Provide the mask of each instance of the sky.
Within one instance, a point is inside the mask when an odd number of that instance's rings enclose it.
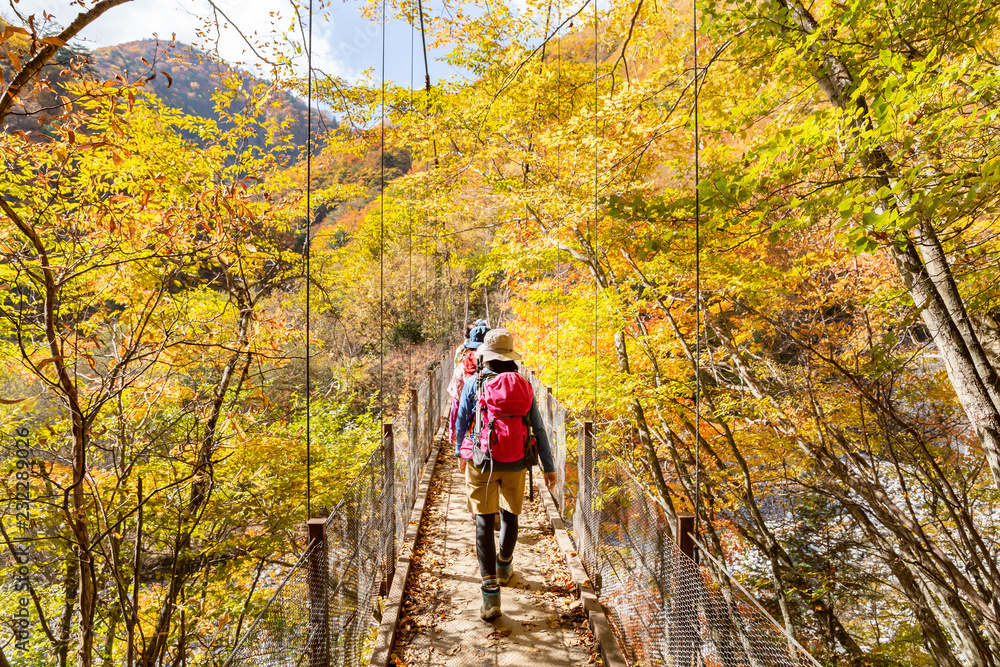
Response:
[[[81,32],[77,41],[91,49],[157,36],[168,41],[174,32],[181,43],[199,43],[198,30],[204,26],[204,18],[211,15],[211,8],[206,0],[134,0],[110,10]],[[329,20],[316,12],[313,38],[313,65],[324,72],[356,82],[369,67],[377,81],[381,76],[383,37],[381,25],[374,24],[361,14],[361,0],[334,0],[326,10]],[[385,30],[385,78],[401,85],[410,85],[412,62],[414,85],[422,86],[424,75],[419,33],[414,34],[407,22],[388,21]],[[216,0],[216,4],[247,36],[255,33],[260,37],[276,32],[283,32],[292,22],[292,10],[288,0]],[[16,6],[23,15],[34,14],[40,18],[44,11],[54,16],[58,24],[67,26],[80,11],[80,0],[21,0]],[[246,63],[247,69],[252,69],[254,57],[236,31],[230,25],[220,32],[218,51],[226,61]],[[461,72],[433,58],[430,63],[432,81],[460,76]],[[9,15],[10,9],[0,7],[0,14]],[[94,0],[83,0],[89,6]]]

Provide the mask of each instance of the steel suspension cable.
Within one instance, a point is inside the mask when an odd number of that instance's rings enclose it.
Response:
[[[594,261],[594,375],[593,383],[594,403],[594,421],[596,425],[598,414],[598,324],[599,293],[600,287],[599,283],[600,261],[598,247],[598,190],[599,168],[599,146],[598,137],[599,129],[598,106],[599,102],[598,83],[598,24],[599,20],[598,1],[594,0],[594,28],[593,32],[594,44],[593,52],[594,62],[593,68],[594,84],[594,185],[592,246]]]
[[[414,325],[415,321],[413,310],[412,238],[413,218],[412,206],[408,207],[407,248],[408,287],[407,296],[407,310],[410,328]],[[410,17],[411,33],[410,66],[410,77],[409,112],[412,112],[413,106],[414,78],[414,60],[415,30],[413,10],[411,5]],[[411,383],[413,376],[412,360],[414,343],[414,338],[411,332],[408,348],[407,363],[407,381]]]
[[[694,79],[693,83],[694,97],[693,119],[694,137],[694,195],[695,217],[695,310],[696,317],[695,366],[695,519],[694,533],[696,537],[699,531],[701,503],[700,456],[701,373],[701,272],[700,253],[701,249],[700,228],[700,195],[698,187],[700,178],[699,97],[698,37],[697,26],[697,0],[692,0],[692,38],[694,65]]]
[[[306,418],[305,430],[306,444],[306,492],[307,520],[312,518],[311,501],[311,395],[310,387],[311,381],[311,274],[310,269],[312,212],[311,207],[312,128],[313,77],[312,64],[313,0],[309,0],[308,7],[307,68],[307,114],[306,191],[305,196],[306,218],[304,246],[305,260],[305,384],[305,396]]]
[[[425,68],[425,81],[426,107],[429,113],[431,104],[430,94],[431,90],[431,80],[429,72],[429,62],[427,48],[425,23],[424,22],[424,13],[422,5],[422,0],[418,0],[417,5],[419,15],[423,57]],[[438,167],[438,157],[436,143],[436,138],[432,138],[432,143],[434,158],[434,164]]]
[[[556,351],[555,362],[555,378],[553,390],[558,394],[560,389],[560,368],[561,352],[560,337],[562,294],[562,279],[559,272],[559,264],[557,254],[553,270],[559,292],[556,301],[555,336],[555,347]],[[557,53],[556,70],[557,77],[556,86],[556,120],[557,124],[561,122],[561,67],[562,53],[560,36],[556,42]],[[561,170],[561,161],[562,151],[561,145],[556,154],[556,177],[557,181]],[[557,10],[558,14],[557,25],[562,27],[562,7],[561,2],[557,2]]]
[[[381,423],[384,417],[384,274],[385,230],[384,218],[385,206],[385,103],[386,89],[385,66],[386,42],[385,38],[386,18],[386,9],[385,0],[381,1],[381,101],[380,134],[380,182],[379,273],[379,417],[379,431],[381,435]]]

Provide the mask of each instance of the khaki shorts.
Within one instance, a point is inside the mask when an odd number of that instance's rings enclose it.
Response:
[[[468,511],[477,514],[493,514],[503,509],[516,515],[520,514],[524,497],[526,470],[511,472],[491,471],[488,467],[482,472],[469,462],[466,466],[465,476]]]

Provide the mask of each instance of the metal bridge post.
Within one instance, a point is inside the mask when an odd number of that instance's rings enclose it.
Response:
[[[424,451],[422,441],[418,438],[419,428],[419,415],[418,404],[419,398],[417,389],[409,389],[410,398],[408,420],[408,445],[411,452],[415,451],[419,453],[419,458],[425,461],[430,451],[429,447]],[[412,456],[407,460],[414,460]]]
[[[447,387],[450,380],[453,369],[453,365],[451,364],[450,353],[446,351],[442,356],[441,365],[439,366],[441,375],[438,379],[437,393],[442,410],[444,405]]]
[[[439,363],[436,368],[435,383],[434,388],[435,396],[440,408],[442,390],[441,387],[442,381],[442,377],[444,373],[447,354],[446,353],[442,355]],[[436,414],[440,415],[440,410]]]
[[[327,568],[326,518],[312,518],[307,521],[310,554],[308,559],[309,617],[308,639],[309,643],[309,667],[329,667],[329,612],[327,588]]]
[[[594,513],[596,489],[594,478],[594,422],[586,421],[579,430],[578,443],[578,496],[574,520],[575,526],[581,538],[578,548],[580,558],[596,589],[600,589],[600,574],[597,570],[596,543],[599,538],[599,531]]]
[[[692,513],[678,513],[677,518],[677,526],[676,537],[678,546],[684,555],[696,562],[695,553],[696,549],[693,537],[695,526],[695,515]]]
[[[395,542],[397,514],[395,504],[395,460],[393,423],[383,423],[382,447],[384,472],[385,476],[383,495],[383,528],[387,530],[384,555],[384,571],[381,595],[386,596],[391,588],[395,567],[396,547]]]
[[[428,392],[427,419],[427,429],[429,432],[426,436],[428,443],[431,443],[437,424],[438,413],[435,408],[437,402],[436,397],[437,391],[435,373],[433,368],[427,371]]]
[[[565,472],[560,463],[560,444],[559,437],[560,427],[556,422],[556,400],[551,386],[546,386],[546,426],[548,430],[550,445],[550,453],[556,466],[557,482],[553,495],[556,501],[560,516],[564,514],[564,482]]]

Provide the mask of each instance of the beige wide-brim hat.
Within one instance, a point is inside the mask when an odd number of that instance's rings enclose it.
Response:
[[[476,357],[481,358],[484,363],[493,360],[505,360],[518,361],[523,359],[522,355],[515,351],[513,337],[509,330],[503,329],[492,329],[486,335],[483,344],[476,350]]]

